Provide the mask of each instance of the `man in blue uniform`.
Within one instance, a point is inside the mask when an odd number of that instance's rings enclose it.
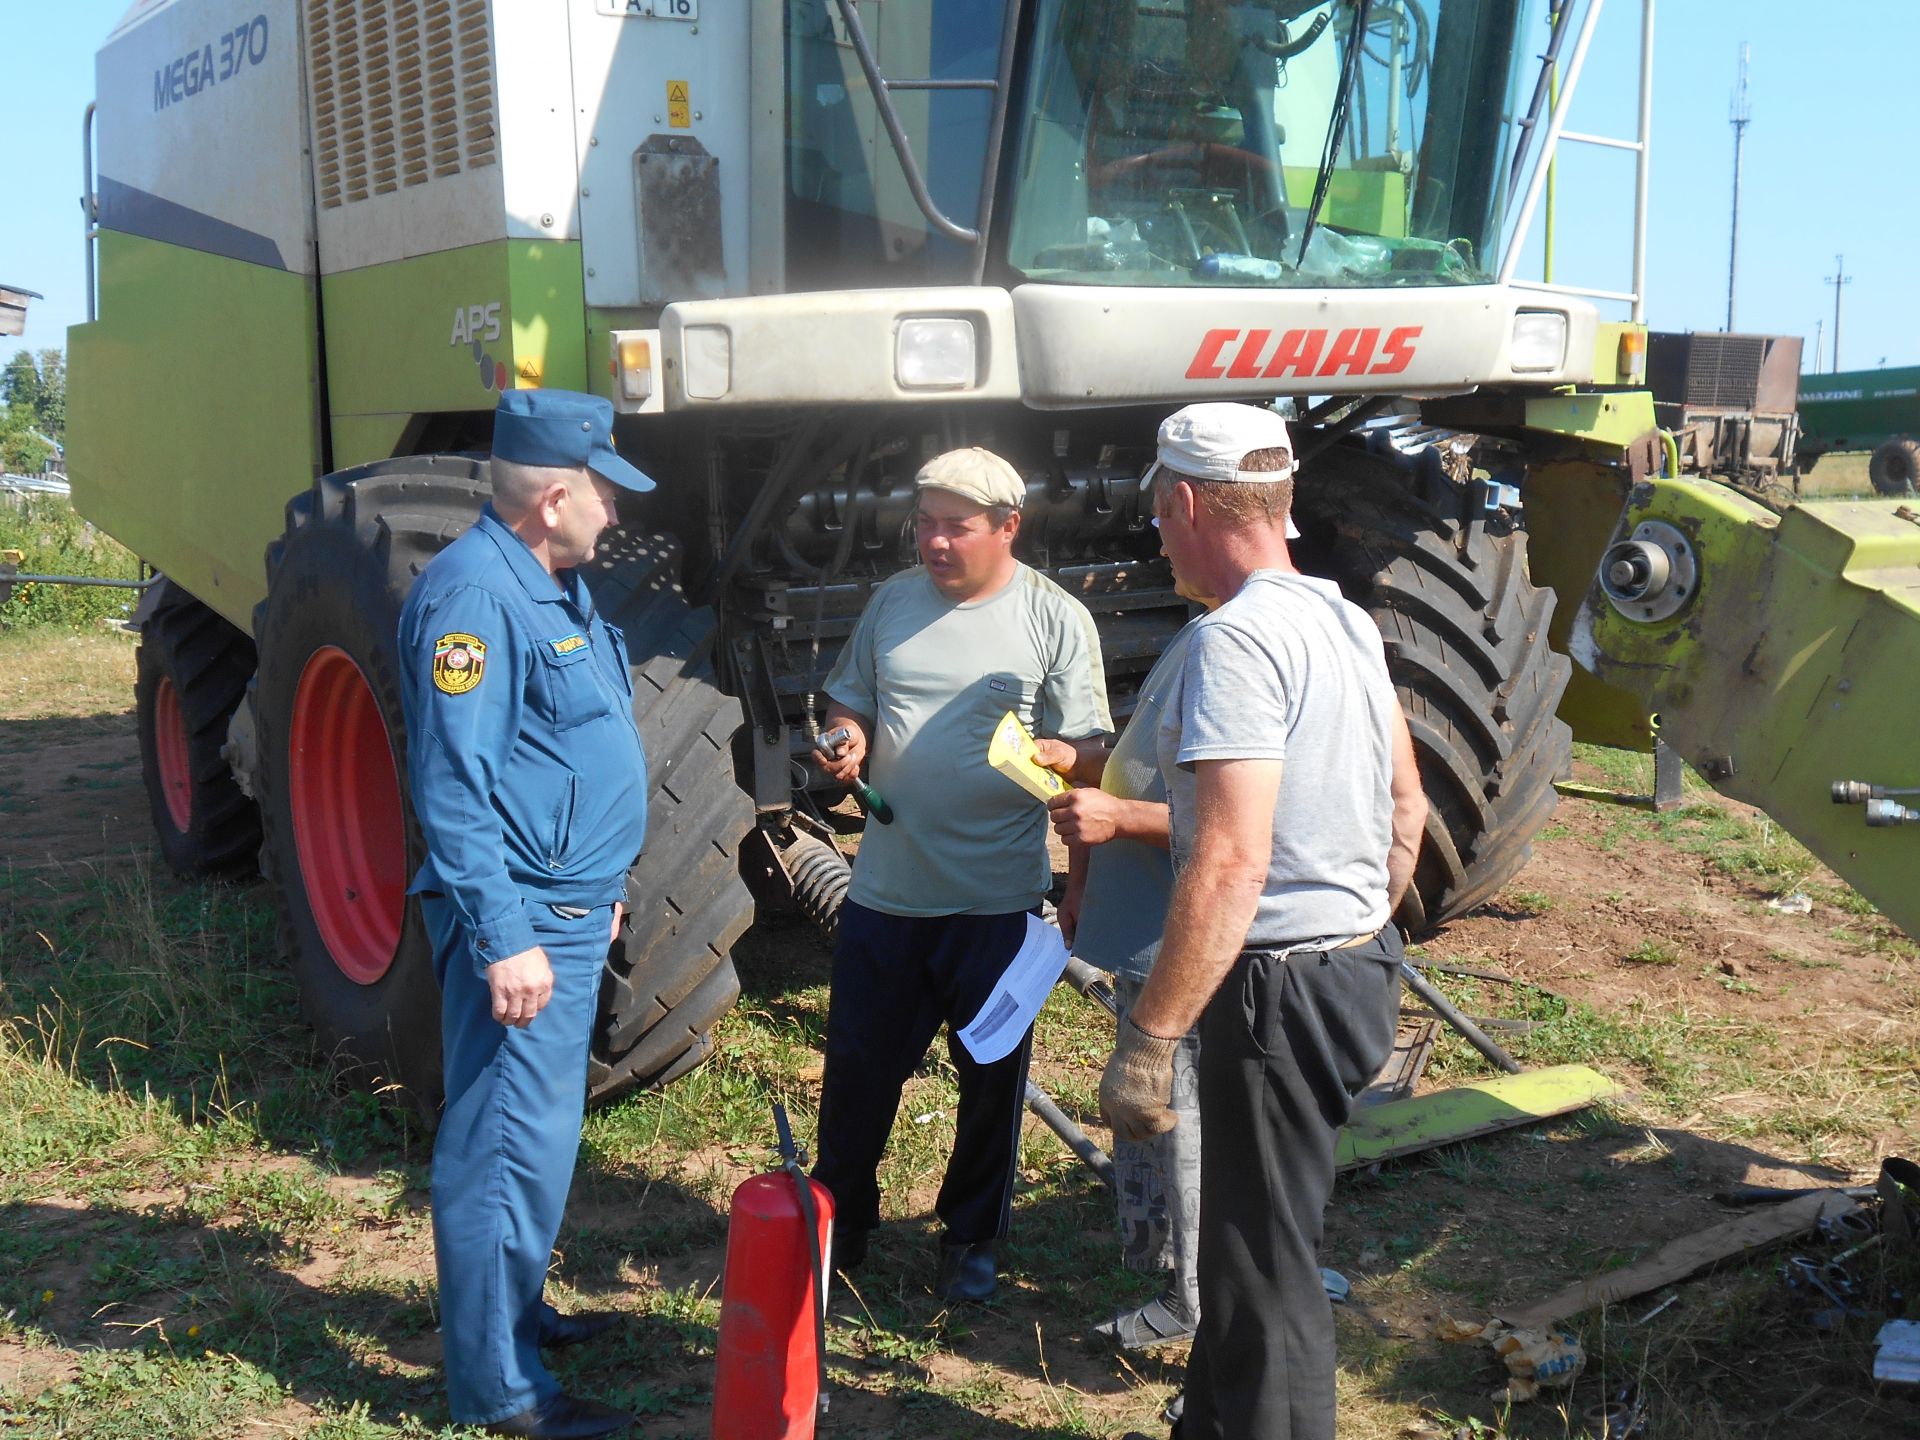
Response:
[[[613,451],[609,402],[563,391],[514,391],[501,396],[494,425],[493,497],[477,522],[425,568],[408,597],[399,625],[410,784],[428,855],[415,880],[443,994],[442,1030],[446,1103],[433,1154],[432,1207],[450,1407],[454,1420],[521,1437],[585,1437],[611,1433],[631,1420],[623,1411],[565,1394],[541,1362],[539,1348],[587,1339],[612,1318],[561,1316],[540,1297],[576,1159],[590,1041],[604,956],[622,920],[625,877],[645,838],[646,778],[622,634],[599,617],[576,567],[591,558],[600,533],[615,520],[616,490],[651,491],[654,483]]]

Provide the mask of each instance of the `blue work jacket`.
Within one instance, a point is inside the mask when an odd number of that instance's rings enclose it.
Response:
[[[645,840],[647,787],[644,756],[632,713],[631,682],[624,637],[596,614],[591,595],[575,571],[552,575],[488,504],[477,522],[433,560],[419,576],[403,608],[399,633],[411,793],[428,854],[409,891],[446,894],[471,934],[476,971],[538,944],[524,909],[528,903],[598,906],[624,898],[625,876]]]

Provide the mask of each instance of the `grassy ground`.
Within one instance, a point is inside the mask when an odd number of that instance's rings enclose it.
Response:
[[[1665,816],[1583,802],[1564,804],[1526,872],[1493,906],[1427,941],[1427,958],[1503,968],[1530,986],[1447,981],[1470,1008],[1538,1021],[1514,1046],[1528,1063],[1586,1060],[1631,1087],[1621,1104],[1343,1178],[1330,1216],[1325,1260],[1354,1280],[1354,1302],[1340,1313],[1342,1434],[1363,1440],[1452,1430],[1540,1439],[1587,1434],[1580,1412],[1628,1382],[1648,1396],[1661,1440],[1779,1435],[1834,1440],[1904,1432],[1920,1409],[1870,1388],[1872,1320],[1817,1331],[1788,1300],[1773,1255],[1579,1320],[1589,1371],[1569,1398],[1510,1407],[1489,1397],[1505,1377],[1484,1346],[1433,1340],[1441,1317],[1482,1318],[1725,1217],[1708,1195],[1731,1181],[1806,1184],[1870,1175],[1881,1153],[1915,1150],[1920,1121],[1920,974],[1912,945],[1767,822],[1696,787],[1684,809]],[[316,1435],[332,1440],[442,1432],[425,1137],[377,1099],[337,1088],[310,1053],[258,888],[184,885],[156,873],[136,821],[85,862],[32,845],[99,800],[53,775],[35,803],[9,815],[0,853],[0,1414],[15,1435],[113,1437]],[[849,1436],[1110,1436],[1146,1428],[1178,1387],[1180,1354],[1123,1361],[1087,1344],[1089,1328],[1154,1285],[1117,1269],[1109,1199],[1045,1130],[1028,1123],[1004,1299],[986,1310],[948,1311],[930,1297],[931,1202],[954,1120],[953,1072],[938,1052],[911,1082],[884,1177],[888,1217],[857,1290],[833,1295],[831,1433]],[[802,921],[769,916],[737,952],[746,991],[713,1062],[661,1095],[631,1097],[592,1113],[551,1291],[563,1308],[619,1308],[632,1320],[616,1337],[561,1359],[564,1381],[640,1411],[648,1437],[706,1435],[728,1193],[770,1159],[770,1100],[785,1100],[804,1139],[814,1128],[827,953]],[[127,765],[129,646],[122,636],[0,636],[0,753],[35,747],[42,768]],[[1036,1075],[1070,1112],[1090,1118],[1107,1029],[1089,1003],[1061,993],[1041,1017]],[[1884,1309],[1889,1284],[1920,1295],[1920,1274],[1874,1250],[1857,1265],[1871,1306]],[[1581,775],[1631,790],[1651,785],[1644,760],[1591,751]],[[1489,1073],[1474,1051],[1443,1040],[1430,1078],[1442,1084]],[[55,744],[84,725],[100,728],[81,760]],[[1811,914],[1768,908],[1793,893],[1810,897]]]
[[[1849,452],[1835,454],[1822,458],[1802,481],[1801,495],[1815,499],[1872,497],[1874,493],[1868,474],[1869,455],[1865,452]]]

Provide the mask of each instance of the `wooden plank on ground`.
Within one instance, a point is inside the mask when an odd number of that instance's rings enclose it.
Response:
[[[1347,1170],[1520,1126],[1576,1110],[1617,1093],[1619,1087],[1605,1076],[1585,1065],[1563,1065],[1496,1077],[1416,1097],[1379,1104],[1357,1112],[1340,1135],[1336,1155],[1337,1169]]]
[[[1858,1202],[1837,1189],[1805,1195],[1675,1239],[1649,1257],[1626,1267],[1591,1276],[1553,1295],[1498,1314],[1514,1328],[1539,1329],[1601,1305],[1636,1296],[1683,1279],[1709,1266],[1777,1244],[1814,1228],[1824,1217],[1855,1208]]]

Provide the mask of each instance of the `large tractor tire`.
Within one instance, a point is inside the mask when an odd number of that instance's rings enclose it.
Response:
[[[166,864],[182,877],[241,877],[253,869],[260,843],[260,819],[254,803],[241,791],[222,752],[232,716],[244,697],[254,666],[254,647],[248,636],[172,583],[162,579],[159,594],[142,625],[136,660],[136,714],[144,782],[148,793],[160,852]]]
[[[1869,461],[1869,479],[1876,492],[1885,496],[1911,497],[1920,492],[1920,441],[1905,437],[1897,437],[1882,444],[1872,452]]]
[[[1302,473],[1296,498],[1302,568],[1337,581],[1348,598],[1369,612],[1382,630],[1389,668],[1411,731],[1430,812],[1413,883],[1396,917],[1411,933],[1421,934],[1489,899],[1526,864],[1532,838],[1551,816],[1557,800],[1554,784],[1570,770],[1571,733],[1555,714],[1570,673],[1569,661],[1547,645],[1554,592],[1533,585],[1526,574],[1526,536],[1502,512],[1486,512],[1481,487],[1449,480],[1431,451],[1416,464],[1343,446]]]
[[[260,659],[255,696],[264,838],[261,867],[275,890],[281,944],[321,1048],[364,1080],[401,1086],[419,1111],[431,1115],[440,1100],[439,996],[419,907],[404,894],[424,850],[408,796],[397,630],[400,609],[416,575],[477,516],[488,491],[486,462],[460,457],[413,457],[326,476],[288,506],[288,532],[268,550],[269,594],[254,616]],[[691,612],[672,582],[670,545],[639,546],[614,534],[608,541],[631,554],[603,558],[590,578],[608,616],[627,630],[634,665],[635,713],[649,757],[652,807],[646,849],[628,881],[633,926],[610,954],[593,1048],[592,1090],[596,1096],[673,1079],[711,1052],[710,1028],[738,994],[727,948],[752,917],[733,855],[753,817],[731,771],[706,764],[705,750],[727,753],[740,709],[712,683],[709,612]]]
[[[679,548],[668,536],[609,535],[588,577],[599,607],[624,632],[633,666],[634,716],[649,768],[648,830],[644,850],[627,877],[629,924],[610,950],[590,1064],[589,1087],[594,1096],[665,1084],[692,1069],[712,1052],[711,1029],[736,1001],[740,986],[728,952],[753,919],[753,902],[741,875],[739,846],[754,825],[752,800],[736,781],[732,740],[742,721],[740,701],[719,689],[715,666],[716,619],[711,608],[691,609],[675,581],[680,572]]]

